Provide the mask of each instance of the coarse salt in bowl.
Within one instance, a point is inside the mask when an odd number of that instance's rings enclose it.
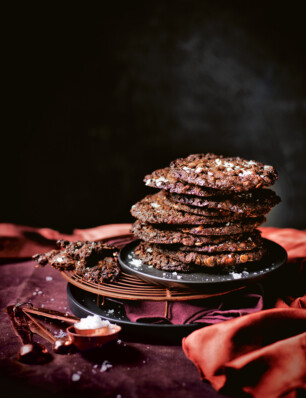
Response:
[[[74,324],[74,328],[76,332],[82,335],[105,335],[111,333],[113,326],[110,322],[106,320],[102,320],[99,315],[90,315],[85,318],[81,318],[80,321]]]

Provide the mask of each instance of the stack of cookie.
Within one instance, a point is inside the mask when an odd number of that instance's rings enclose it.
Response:
[[[169,167],[155,171],[144,179],[147,186],[162,189],[155,194],[147,196],[132,207],[131,212],[137,220],[132,227],[132,232],[142,240],[134,252],[142,262],[167,271],[186,271],[217,266],[225,267],[260,260],[264,253],[263,243],[260,233],[256,228],[265,221],[265,215],[281,200],[274,192],[266,187],[271,186],[277,178],[276,170],[272,167],[255,161],[248,161],[239,157],[229,158],[212,154],[197,154],[172,161]]]

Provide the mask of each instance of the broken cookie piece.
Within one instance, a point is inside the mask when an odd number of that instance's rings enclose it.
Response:
[[[44,266],[49,263],[54,268],[60,271],[75,271],[86,280],[98,283],[108,282],[112,282],[116,280],[120,272],[120,268],[118,264],[118,255],[119,249],[101,242],[81,241],[72,242],[60,240],[56,244],[61,248],[58,250],[53,250],[47,253],[33,255],[33,259],[37,261],[39,265]]]

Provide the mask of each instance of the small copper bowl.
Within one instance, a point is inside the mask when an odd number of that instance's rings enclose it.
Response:
[[[73,324],[66,329],[68,334],[69,339],[76,348],[82,351],[87,350],[92,348],[101,347],[105,344],[111,341],[118,339],[118,334],[122,328],[117,325],[113,325],[112,329],[109,329],[107,334],[102,334],[98,335],[96,334],[88,335],[90,334],[84,335],[80,334],[76,332]],[[103,329],[105,328],[100,328]]]

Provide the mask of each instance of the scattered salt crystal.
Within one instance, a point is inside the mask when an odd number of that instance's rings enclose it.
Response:
[[[54,300],[54,298],[51,298],[50,301],[53,302]]]
[[[33,292],[34,297],[36,294],[37,296],[37,292]]]
[[[227,170],[233,169],[232,168],[234,167],[234,163],[230,162],[224,161],[223,165],[225,165],[223,166],[227,168]]]
[[[177,272],[173,272],[172,274],[173,276],[177,276]]]
[[[121,394],[117,394],[116,397],[117,398],[122,398]]]
[[[238,174],[240,176],[245,176],[253,174],[252,170],[242,170],[243,171]]]
[[[179,275],[178,274],[177,279],[182,279],[182,277],[183,276]]]
[[[138,267],[142,265],[142,261],[138,259],[134,259],[128,262],[130,263],[130,264],[135,266]]]
[[[41,307],[44,308],[44,304],[41,304]]]
[[[53,279],[54,278],[50,276],[46,276],[45,280],[46,278],[46,281],[52,281]]]
[[[145,362],[147,361],[143,360],[143,364],[147,363]]]
[[[233,272],[231,272],[230,275],[233,275],[231,276],[235,279],[240,279],[242,276],[242,274]]]
[[[75,382],[80,380],[80,375],[78,373],[74,373],[72,376],[72,381]]]
[[[183,170],[185,170],[188,174],[191,170],[191,168],[189,168],[185,166],[184,168],[183,166]]]
[[[157,208],[161,206],[157,203],[153,202],[151,204],[152,207]]]
[[[42,291],[38,291],[39,296],[40,295],[44,293]]]
[[[249,275],[249,272],[244,270],[242,273],[244,277],[245,276]]]
[[[101,369],[100,367],[100,372],[104,372],[108,370],[108,369],[113,367],[113,366],[109,361],[105,360],[102,364]]]
[[[67,336],[67,333],[63,330],[61,329],[57,332],[59,333],[54,333],[54,336],[57,338],[63,338]]]
[[[167,179],[163,177],[159,177],[159,178],[155,180],[157,181],[155,181],[157,186],[160,187],[164,181],[166,184],[168,181]]]
[[[117,342],[119,344],[123,343],[122,342],[122,340],[118,339]]]
[[[113,314],[115,310],[113,309],[109,309],[108,312],[108,314]]]
[[[77,327],[77,329],[85,330],[88,329],[95,329],[103,327],[110,327],[110,322],[106,320],[102,320],[99,316],[95,314],[96,315],[90,315],[85,318],[81,318],[80,322],[75,323],[75,327]]]

